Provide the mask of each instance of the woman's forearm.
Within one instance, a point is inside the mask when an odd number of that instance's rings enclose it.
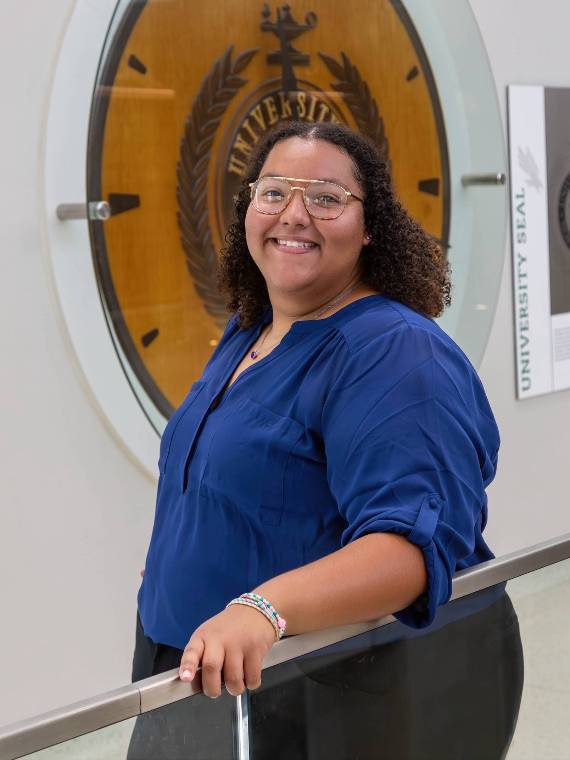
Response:
[[[254,591],[268,599],[287,622],[287,634],[289,635],[374,619],[400,610],[411,604],[427,587],[427,574],[421,550],[403,537],[389,533],[375,533],[365,535],[337,551],[312,563],[275,577],[259,585]]]
[[[267,598],[287,621],[287,634],[296,634],[356,622],[374,619],[402,609],[414,601],[426,589],[427,575],[421,550],[402,537],[392,534],[375,533],[364,536],[324,558],[271,579],[253,590]],[[202,666],[202,687],[208,696],[218,696],[221,692],[222,677],[229,692],[235,695],[243,693],[245,688],[255,689],[260,685],[262,661],[275,642],[274,626],[262,615],[248,606],[234,604],[207,620],[194,631],[184,651],[180,666],[180,679],[191,682],[198,667]]]

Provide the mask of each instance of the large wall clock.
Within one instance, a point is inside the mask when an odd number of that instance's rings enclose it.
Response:
[[[286,5],[255,0],[220,5],[196,0],[102,0],[97,12],[81,1],[70,25],[56,80],[48,133],[48,204],[74,200],[107,201],[111,210],[110,219],[81,221],[81,231],[68,229],[78,222],[51,223],[56,276],[69,328],[80,356],[104,354],[107,365],[112,347],[114,369],[92,371],[96,359],[82,360],[89,382],[122,439],[149,470],[152,466],[153,446],[141,420],[143,413],[157,433],[203,368],[229,317],[215,287],[215,262],[231,212],[231,200],[253,146],[276,121],[289,118],[344,122],[372,137],[390,162],[397,191],[407,208],[448,252],[455,274],[455,301],[443,324],[476,360],[481,356],[492,316],[504,251],[505,207],[504,188],[464,188],[460,178],[468,173],[504,170],[502,135],[492,80],[467,2],[432,2],[427,12],[423,0],[358,0],[341,6],[322,0],[299,0]],[[94,81],[90,106],[79,122],[83,131],[82,163],[87,193],[74,198],[62,193],[65,182],[51,172],[50,156],[62,139],[57,84],[77,87],[77,65],[71,77],[73,48],[95,28],[98,44],[88,43],[91,70],[82,62],[85,89]],[[98,296],[90,335],[81,337],[68,288],[73,275],[59,256],[66,237],[76,238],[88,235],[92,270],[73,273],[91,280],[81,285]],[[477,214],[485,211],[486,249],[478,250]],[[466,46],[470,48],[472,70],[464,64]]]

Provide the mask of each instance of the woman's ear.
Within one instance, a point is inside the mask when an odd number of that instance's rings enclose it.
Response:
[[[371,236],[367,233],[365,233],[363,239],[363,245],[369,245],[371,242]]]

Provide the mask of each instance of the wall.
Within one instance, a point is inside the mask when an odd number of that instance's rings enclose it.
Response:
[[[2,496],[0,540],[0,589],[2,630],[0,652],[0,725],[128,682],[137,589],[152,518],[154,486],[115,441],[91,399],[75,359],[59,311],[41,219],[42,138],[55,62],[74,0],[28,0],[23,11],[21,0],[3,0],[0,6],[0,80],[3,99],[0,200],[2,210],[0,291],[2,372]],[[491,513],[488,534],[497,552],[503,553],[568,531],[566,470],[570,443],[570,392],[519,402],[515,400],[510,258],[508,250],[498,309],[481,372],[502,430],[503,444],[500,473],[490,492]],[[507,83],[570,84],[566,60],[570,8],[566,1],[471,0],[494,69],[503,115]],[[548,28],[548,44],[541,44],[544,32]]]
[[[151,527],[155,486],[116,443],[91,400],[60,315],[42,223],[42,140],[54,67],[73,0],[2,0],[0,7],[0,76],[3,114],[0,147],[2,224],[0,234],[1,385],[2,433],[1,439],[0,618],[0,725],[129,682],[139,572]]]

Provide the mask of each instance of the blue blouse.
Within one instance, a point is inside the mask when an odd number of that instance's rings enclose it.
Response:
[[[427,592],[395,617],[412,627],[424,627],[433,620],[437,607],[449,599],[454,572],[493,557],[482,536],[487,514],[486,487],[495,476],[499,433],[480,380],[461,349],[433,322],[399,303],[374,294],[353,302],[326,319],[297,321],[274,350],[248,369],[218,398],[243,357],[272,317],[270,308],[255,327],[242,331],[233,316],[201,377],[167,425],[161,443],[156,514],[138,605],[144,631],[153,641],[183,649],[196,626],[221,611],[231,599],[274,576],[314,561],[371,532],[399,533],[422,549],[429,577]]]

